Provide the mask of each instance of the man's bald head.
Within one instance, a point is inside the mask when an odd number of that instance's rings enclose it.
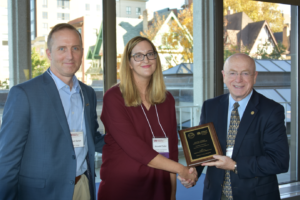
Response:
[[[230,63],[237,62],[242,59],[243,60],[246,62],[249,62],[249,65],[253,67],[254,70],[252,71],[254,72],[256,71],[256,67],[254,59],[247,55],[242,53],[237,53],[235,54],[234,54],[227,58],[224,64],[223,69],[225,71],[229,64],[230,66]]]
[[[239,101],[243,99],[248,95],[250,94],[256,81],[257,74],[254,60],[246,54],[238,53],[229,57],[225,62],[222,73],[223,75],[223,80],[227,87],[231,95],[235,101]]]

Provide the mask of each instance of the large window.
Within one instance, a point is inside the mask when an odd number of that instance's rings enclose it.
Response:
[[[85,8],[87,12],[88,11],[90,10],[90,4],[85,4]]]
[[[101,5],[98,5],[97,3],[96,8],[96,9],[98,12],[101,11]]]
[[[43,19],[48,19],[48,12],[44,12],[42,13]]]
[[[189,127],[196,122],[193,116],[196,111],[200,109],[199,105],[194,105],[193,98],[193,27],[193,8],[192,3],[184,5],[184,1],[176,1],[176,2],[169,0],[166,1],[150,0],[143,5],[140,4],[135,7],[135,15],[143,15],[143,18],[132,20],[133,19],[125,16],[117,16],[117,25],[116,29],[117,45],[117,78],[119,79],[118,73],[120,67],[122,54],[125,46],[132,37],[137,36],[143,36],[148,38],[153,42],[157,49],[159,54],[163,70],[163,73],[167,90],[174,96],[176,103],[177,125],[178,129],[181,129]],[[185,164],[185,160],[182,151],[180,151],[180,162]],[[131,14],[130,10],[128,6],[125,14]],[[130,38],[128,34],[128,27],[130,27]],[[172,5],[172,9],[168,6]],[[117,15],[123,15],[121,14],[117,13]],[[117,4],[117,10],[119,4]]]
[[[42,8],[43,6],[43,8],[47,8],[48,6],[48,0],[43,0]]]
[[[136,15],[139,15],[137,16],[141,15],[141,9],[142,8],[138,7],[136,9]]]
[[[90,1],[74,0],[70,1],[64,0],[42,0],[35,9],[35,1],[31,0],[31,27],[32,35],[31,39],[32,55],[32,78],[42,73],[48,68],[50,64],[46,55],[47,43],[47,37],[52,27],[59,23],[65,22],[74,25],[82,35],[84,52],[83,53],[82,63],[76,75],[78,79],[88,85],[92,86],[96,93],[97,99],[97,114],[100,116],[102,109],[103,87],[103,58],[102,25],[102,1]],[[9,79],[8,56],[8,46],[2,47],[2,38],[1,34],[4,29],[3,23],[1,23],[0,36],[0,79],[1,83],[7,79]],[[0,90],[0,118],[3,111],[3,107],[8,91],[3,95]],[[97,177],[96,182],[100,182],[99,175],[99,169],[101,162],[101,156],[97,155],[96,158],[96,167]],[[100,133],[104,133],[104,128],[101,121],[98,116],[99,128]],[[3,70],[3,63],[6,63],[6,69]],[[36,65],[36,63],[44,63],[43,66]],[[4,15],[5,12],[0,11],[0,16]],[[47,7],[42,6],[47,2]],[[6,37],[5,41],[7,41],[7,31],[6,33]],[[44,62],[35,62],[38,60]],[[34,16],[42,16],[36,18]],[[6,59],[2,59],[5,55]],[[6,27],[8,24],[6,21]]]
[[[57,19],[60,20],[69,20],[70,18],[70,17],[69,13],[57,13]]]
[[[127,15],[131,15],[131,7],[127,6],[126,9],[126,13]]]
[[[57,7],[63,9],[69,9],[70,8],[70,4],[69,0],[57,0]]]
[[[129,5],[135,8],[141,8],[140,13],[147,9],[148,13],[143,18],[136,21],[128,19],[131,14],[131,7],[122,4],[122,1],[116,0],[117,8],[110,8],[120,10],[116,19],[117,58],[118,68],[124,47],[131,38],[138,35],[142,35],[150,38],[158,49],[163,67],[163,72],[167,88],[175,98],[178,129],[188,128],[200,122],[194,117],[199,114],[201,104],[194,101],[199,97],[194,93],[206,86],[194,85],[194,79],[200,79],[206,75],[200,76],[199,72],[194,70],[200,66],[194,66],[193,17],[201,14],[193,14],[193,8],[191,4],[183,5],[185,1],[181,1],[180,5],[176,5],[174,0],[150,0],[144,5]],[[262,35],[256,41],[254,50],[246,43],[240,43],[237,36],[240,30],[232,29],[229,16],[242,12],[232,6],[228,7],[224,3],[224,33],[223,37],[224,43],[220,42],[224,49],[224,58],[217,57],[213,59],[223,60],[234,52],[243,52],[254,53],[257,69],[259,71],[258,82],[255,86],[256,90],[282,104],[286,112],[286,124],[289,141],[291,157],[290,169],[288,173],[279,175],[278,178],[281,183],[297,181],[298,167],[297,153],[298,143],[298,131],[295,127],[298,120],[298,108],[294,96],[298,94],[299,89],[292,80],[298,79],[297,70],[299,68],[297,60],[298,54],[295,37],[299,39],[297,16],[298,12],[290,12],[290,20],[284,21],[289,18],[285,16],[280,29],[274,30],[272,23],[265,18],[261,20],[261,30],[258,35]],[[54,25],[61,22],[60,20],[66,20],[77,28],[82,34],[84,45],[84,53],[81,68],[76,74],[79,80],[93,87],[97,96],[97,114],[101,114],[104,83],[105,77],[115,75],[109,74],[103,75],[103,60],[102,17],[95,19],[92,13],[84,10],[86,2],[78,0],[66,1],[47,1],[47,8],[35,8],[35,1],[31,0],[31,38],[32,50],[39,54],[40,59],[45,59],[46,41],[43,32],[38,30],[46,28],[44,23],[48,24],[47,34]],[[0,120],[8,91],[4,90],[9,86],[4,82],[11,78],[9,74],[8,44],[10,44],[8,37],[8,17],[7,6],[0,5],[1,28],[0,33],[0,90]],[[256,21],[247,14],[248,24],[256,24]],[[95,172],[99,172],[99,164],[101,159],[97,157],[96,162],[97,168]],[[212,17],[215,13],[204,19],[213,23]],[[99,119],[100,131],[104,133],[104,127]],[[242,31],[251,36],[250,32],[255,28]],[[184,156],[180,154],[180,162],[184,163]],[[213,28],[209,34],[213,35],[217,33]],[[71,9],[66,12],[55,9]],[[287,43],[289,48],[282,52]],[[276,58],[270,58],[270,54],[277,56]],[[41,66],[45,70],[50,65]],[[91,4],[91,8],[99,6]],[[151,35],[152,30],[157,34]],[[216,90],[212,86],[209,90]],[[168,45],[170,48],[161,48]],[[222,87],[226,93],[227,88]],[[287,10],[295,8],[291,6]],[[149,12],[151,9],[157,12]],[[168,23],[162,23],[167,19]],[[198,26],[203,22],[197,22]],[[33,67],[33,73],[37,74]],[[173,9],[169,9],[171,4]],[[175,32],[179,34],[169,34]],[[266,80],[271,81],[266,84]],[[217,70],[216,74],[221,72]],[[65,14],[69,14],[68,18]]]
[[[298,52],[293,52],[295,42],[290,34],[297,34],[296,28],[291,21],[291,6],[287,5],[273,3],[245,1],[243,5],[233,1],[224,1],[224,60],[231,55],[238,52],[245,53],[254,58],[258,75],[254,89],[265,96],[281,104],[285,110],[285,123],[287,131],[286,133],[289,141],[291,155],[297,152],[297,144],[295,147],[296,132],[292,132],[293,120],[291,119],[292,113],[297,110],[293,107],[291,93],[292,93],[291,84],[291,72],[299,66],[291,56]],[[290,169],[287,173],[278,175],[278,179],[280,183],[284,183],[297,180],[296,175],[296,171],[297,166],[291,162]],[[261,14],[259,14],[264,7],[269,7]],[[224,92],[227,94],[228,90],[225,85]],[[290,159],[296,159],[292,155]]]
[[[31,33],[31,40],[34,40],[36,36],[36,26],[35,28],[36,24],[35,25],[36,17],[35,7],[35,2],[34,0],[30,0],[30,17]]]
[[[43,23],[43,28],[46,32],[48,29],[48,23]]]

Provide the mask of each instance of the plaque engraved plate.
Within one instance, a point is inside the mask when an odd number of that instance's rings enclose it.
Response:
[[[198,126],[186,129],[180,130],[179,133],[181,140],[184,153],[188,167],[198,166],[205,162],[215,161],[216,159],[213,158],[213,155],[223,155],[215,129],[212,122]]]

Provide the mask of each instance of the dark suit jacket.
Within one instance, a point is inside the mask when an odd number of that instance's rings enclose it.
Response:
[[[47,72],[42,75],[11,88],[4,109],[2,126],[0,132],[0,200],[71,200],[73,195],[76,172],[76,158],[67,121],[59,94],[53,80]],[[90,87],[80,82],[85,101],[85,111],[84,115],[85,119],[88,148],[88,153],[87,158],[90,172],[89,175],[92,185],[92,190],[95,188],[94,152],[102,150],[103,140],[102,136],[97,131],[98,126],[96,108],[96,98],[94,90]],[[95,191],[91,191],[92,199],[95,199]]]
[[[284,123],[284,108],[279,104],[267,98],[253,90],[253,93],[246,108],[239,126],[235,142],[232,158],[237,164],[238,175],[230,171],[233,196],[234,200],[275,200],[280,199],[278,186],[278,182],[276,174],[287,172],[289,167],[289,149],[287,140],[286,129]],[[227,121],[229,98],[229,94],[225,94],[215,98],[205,101],[202,108],[200,124],[204,124],[209,122],[213,122],[223,152],[226,152],[227,132]],[[225,170],[214,167],[208,167],[204,183],[203,200],[219,200],[221,199]],[[198,175],[202,174],[203,166],[197,167]]]

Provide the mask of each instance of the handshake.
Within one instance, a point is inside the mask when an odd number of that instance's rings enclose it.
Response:
[[[188,169],[187,167],[184,167],[184,170],[180,173],[179,173],[177,178],[178,178],[179,181],[180,179],[181,184],[187,188],[194,187],[192,186],[196,185],[196,183],[198,179],[198,174],[195,168],[193,167]]]

